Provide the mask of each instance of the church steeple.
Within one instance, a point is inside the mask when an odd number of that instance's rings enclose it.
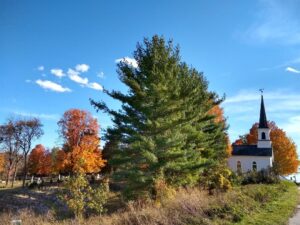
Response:
[[[263,95],[262,93],[261,98],[260,114],[259,123],[259,128],[268,128],[267,119],[265,109]]]
[[[268,125],[267,120],[265,108],[263,96],[263,89],[260,89],[261,93],[261,97],[260,114],[258,130],[258,137],[257,148],[271,148],[272,144],[270,138],[270,129]]]

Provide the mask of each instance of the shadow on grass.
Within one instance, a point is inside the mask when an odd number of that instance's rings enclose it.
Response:
[[[52,214],[57,220],[61,220],[72,217],[72,215],[67,208],[65,204],[60,201],[57,196],[58,190],[54,188],[48,188],[48,187],[43,190],[33,190],[26,188],[17,187],[12,189],[0,189],[0,213],[8,213],[14,215],[18,215],[22,211],[30,210],[37,215],[41,215],[42,216]]]
[[[69,211],[67,205],[58,198],[58,194],[60,189],[56,184],[51,186],[46,186],[41,190],[35,189],[31,189],[19,187],[8,189],[0,189],[0,214],[4,213],[8,213],[13,216],[17,216],[23,211],[29,211],[33,213],[37,216],[42,216],[49,215],[59,221],[67,219],[73,218],[73,214]],[[124,208],[125,204],[121,199],[118,191],[111,191],[109,199],[105,207],[107,210],[106,215],[111,214]],[[87,216],[94,215],[91,214]]]

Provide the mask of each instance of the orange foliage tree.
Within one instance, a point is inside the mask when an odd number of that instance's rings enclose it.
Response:
[[[63,156],[61,152],[61,157],[64,157],[63,166],[66,172],[79,173],[86,173],[99,172],[102,167],[104,166],[105,162],[102,158],[100,147],[100,140],[98,131],[99,127],[97,120],[88,112],[83,110],[75,109],[70,110],[66,111],[61,119],[58,123],[60,127],[60,131],[61,135],[64,140],[63,150],[66,155]]]
[[[270,137],[272,144],[274,155],[274,160],[280,174],[284,175],[293,173],[297,171],[299,163],[298,158],[297,152],[297,148],[294,142],[291,138],[287,137],[286,133],[275,124],[275,122],[268,122],[269,128],[271,129],[270,133]],[[258,139],[258,123],[254,123],[248,134],[240,137],[240,139],[236,140],[234,144],[256,144]]]
[[[226,120],[224,116],[224,110],[219,105],[215,105],[214,107],[210,109],[209,114],[215,116],[215,120],[214,118],[215,123],[219,123],[223,124],[224,128],[226,125]],[[228,155],[229,156],[230,156],[232,151],[232,148],[228,134],[226,137],[227,144],[226,151]]]
[[[52,155],[52,172],[55,174],[59,174],[65,172],[64,169],[64,162],[66,158],[66,154],[63,150],[56,147],[54,148],[53,148],[51,153]]]
[[[52,170],[52,162],[51,153],[45,149],[43,145],[39,144],[40,145],[36,145],[29,155],[28,162],[29,171],[31,174],[42,175],[47,175],[51,174]]]

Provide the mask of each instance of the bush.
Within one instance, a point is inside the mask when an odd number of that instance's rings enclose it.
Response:
[[[175,189],[174,189],[168,185],[167,184],[163,178],[160,178],[156,180],[154,186],[154,198],[157,205],[160,205],[171,198],[174,197],[176,192]]]
[[[107,200],[108,196],[108,188],[105,184],[100,184],[100,186],[93,189],[89,184],[89,183],[85,176],[81,174],[72,177],[66,181],[63,191],[60,195],[60,199],[65,202],[68,207],[73,214],[77,217],[81,218],[84,214],[87,214],[93,212],[100,214],[105,211],[104,206]]]
[[[202,181],[200,182],[204,187],[208,188],[211,194],[212,194],[214,190],[217,190],[226,191],[232,188],[232,183],[230,179],[232,175],[232,173],[230,169],[224,165],[219,165],[209,169],[204,172],[204,177]]]
[[[274,170],[270,168],[271,169],[262,170],[257,172],[255,171],[250,171],[243,175],[242,182],[241,182],[243,185],[248,184],[260,184],[258,183],[273,184],[281,182],[278,176]]]
[[[34,181],[32,182],[28,185],[29,190],[30,189],[37,189],[38,187],[38,183],[36,181]]]

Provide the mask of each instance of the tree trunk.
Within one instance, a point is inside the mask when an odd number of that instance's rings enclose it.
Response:
[[[11,185],[12,189],[14,187],[14,183],[16,178],[17,172],[17,163],[14,170],[14,172],[13,177]]]
[[[6,182],[5,186],[7,187],[8,185],[10,173],[10,169],[8,168],[6,175]]]
[[[27,154],[24,154],[24,169],[23,178],[22,187],[24,188],[25,187],[25,183],[27,178]]]
[[[6,178],[6,185],[4,186],[8,186],[10,175],[13,168],[13,162],[9,161],[9,165],[7,169]]]

